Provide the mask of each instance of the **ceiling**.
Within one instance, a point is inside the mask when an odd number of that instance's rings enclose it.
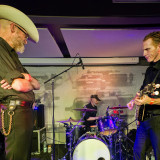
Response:
[[[35,0],[29,1],[5,0],[1,0],[1,4],[5,4],[13,6],[19,9],[28,15],[33,21],[37,27],[40,35],[40,40],[38,44],[28,41],[25,52],[19,58],[72,58],[78,55],[85,58],[95,57],[93,58],[116,57],[143,57],[142,46],[142,40],[145,35],[152,31],[160,30],[160,0],[150,0],[130,0],[122,2],[123,0],[88,0],[72,1],[74,0],[63,1],[65,0],[53,1],[45,0],[44,2]]]

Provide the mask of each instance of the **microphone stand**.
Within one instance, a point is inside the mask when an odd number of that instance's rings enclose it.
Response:
[[[136,119],[134,120],[128,124],[123,127],[123,129],[121,129],[121,124],[118,129],[118,133],[119,147],[119,160],[120,160],[124,159],[122,157],[122,141],[121,140],[123,136],[127,139],[134,144],[134,143],[126,134],[125,136],[123,132],[126,127],[127,131],[127,135],[128,133],[128,126],[134,122],[136,121]],[[128,160],[128,155],[126,151],[126,157],[127,159],[125,160]],[[128,148],[128,143],[126,140],[127,144],[126,142],[126,148]]]
[[[52,151],[53,159],[51,160],[55,160],[55,138],[54,123],[54,118],[55,120],[54,113],[54,106],[55,108],[54,103],[54,82],[55,78],[64,73],[68,71],[72,68],[77,66],[82,63],[80,62],[76,63],[78,64],[73,65],[67,69],[60,73],[52,77],[43,83],[45,84],[52,80],[52,94],[53,108],[53,116],[52,120],[53,130],[53,146]]]

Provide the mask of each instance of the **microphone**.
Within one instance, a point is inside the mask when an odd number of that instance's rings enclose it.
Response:
[[[82,57],[79,57],[79,61],[81,65],[83,70],[85,69],[83,63],[82,59],[80,58]]]

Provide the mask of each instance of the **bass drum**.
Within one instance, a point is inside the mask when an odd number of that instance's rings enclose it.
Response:
[[[81,136],[79,141],[77,143],[73,152],[73,160],[102,160],[100,159],[110,160],[110,152],[106,143],[104,139],[102,138],[104,137],[98,137],[90,135],[84,134],[86,135]]]

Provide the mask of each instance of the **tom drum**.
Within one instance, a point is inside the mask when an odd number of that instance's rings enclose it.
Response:
[[[98,129],[100,133],[100,134],[108,136],[109,135],[111,135],[117,132],[116,119],[113,118],[115,117],[108,116],[98,119],[97,124],[98,122]]]

